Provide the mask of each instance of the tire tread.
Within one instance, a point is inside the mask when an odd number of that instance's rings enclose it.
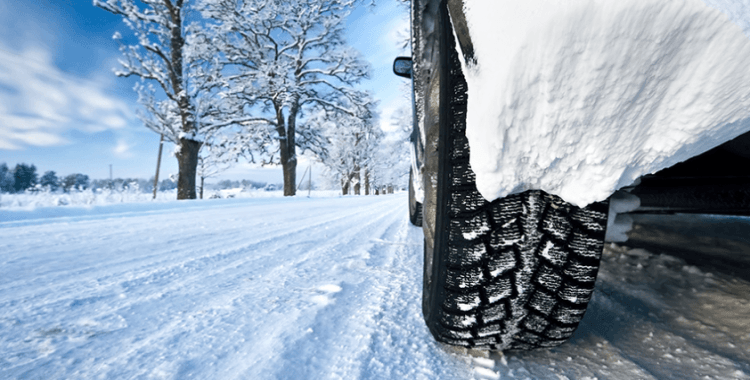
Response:
[[[453,116],[448,142],[442,145],[447,147],[449,167],[442,171],[449,195],[447,207],[447,246],[444,250],[444,281],[439,294],[441,305],[437,314],[428,324],[436,339],[448,344],[484,349],[528,349],[559,346],[569,338],[583,317],[593,292],[603,245],[607,214],[607,204],[598,203],[585,208],[580,208],[565,202],[559,197],[537,190],[530,190],[490,202],[486,201],[476,189],[476,179],[469,162],[469,146],[465,135],[466,83],[461,72],[456,51],[452,49],[450,110]]]

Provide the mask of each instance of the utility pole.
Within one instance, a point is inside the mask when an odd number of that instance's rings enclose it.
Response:
[[[157,161],[155,177],[154,181],[153,198],[154,199],[156,198],[158,186],[159,173],[160,169],[160,163],[162,154],[163,142],[164,134],[162,133],[160,138],[158,154]]]
[[[308,179],[308,198],[310,198],[311,188],[311,179],[312,173],[311,164],[309,167],[310,171]]]
[[[308,171],[309,169],[310,171],[310,166],[308,166],[308,167],[303,174],[303,175],[300,180],[300,181],[297,186],[296,190],[298,191],[300,189],[301,185],[304,180],[305,175],[307,175]]]
[[[113,187],[113,179],[112,168],[112,164],[109,164],[109,168],[110,176],[109,187],[111,191]]]

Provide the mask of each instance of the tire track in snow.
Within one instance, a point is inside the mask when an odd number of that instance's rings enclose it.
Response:
[[[294,319],[285,318],[272,321],[266,329],[274,332],[273,337],[266,336],[265,343],[243,354],[253,359],[241,372],[240,378],[317,378],[310,372],[312,368],[319,368],[319,362],[326,359],[316,356],[334,348],[324,342],[331,335],[337,335],[328,323],[320,324],[317,319],[331,320],[331,309],[338,310],[343,297],[350,293],[352,289],[364,281],[354,274],[365,274],[359,269],[370,267],[365,262],[374,255],[370,251],[372,236],[380,236],[385,229],[392,228],[394,220],[402,213],[402,200],[398,199],[386,209],[373,209],[370,215],[361,215],[362,223],[350,220],[342,235],[310,250],[292,263],[283,268],[278,267],[264,277],[283,278],[285,282],[301,291],[303,296],[310,299],[303,303],[320,303]],[[300,352],[316,352],[315,360],[300,367]],[[304,349],[313,334],[323,334],[321,339],[313,338],[317,351]],[[267,352],[277,352],[274,356],[268,357]],[[283,312],[283,307],[279,307],[274,311]],[[347,329],[337,325],[343,332]],[[338,291],[331,292],[331,287]],[[308,295],[304,295],[306,287]],[[308,292],[314,289],[314,293]]]
[[[403,212],[389,212],[387,220],[371,224],[370,233],[344,245],[347,250],[366,252],[361,267],[349,269],[354,273],[332,273],[346,279],[337,283],[343,290],[335,295],[335,303],[327,305],[316,314],[313,320],[308,322],[308,334],[316,336],[313,340],[307,339],[303,336],[285,345],[287,347],[275,367],[283,370],[276,372],[274,378],[318,378],[345,379],[360,378],[356,361],[366,347],[365,342],[370,339],[372,332],[372,317],[381,304],[384,293],[384,279],[380,278],[392,270],[393,249],[384,249],[372,241],[374,237],[391,239],[396,238],[394,230],[408,228],[404,223]],[[306,365],[298,365],[300,361],[307,361]],[[315,361],[310,361],[305,358],[315,357]],[[350,274],[356,274],[357,280]]]
[[[58,277],[49,277],[37,276],[37,281],[56,284],[58,288],[68,292],[75,289],[66,288],[71,284],[78,284],[83,280],[96,281],[98,286],[113,286],[113,282],[101,285],[107,278],[96,278],[96,271],[106,267],[110,268],[114,265],[121,265],[126,267],[111,276],[117,283],[125,273],[142,272],[131,280],[138,282],[148,276],[154,276],[161,272],[168,272],[197,260],[209,260],[223,254],[228,256],[233,254],[240,253],[256,245],[284,239],[299,233],[304,230],[323,225],[350,217],[358,212],[354,209],[335,212],[330,214],[316,215],[296,221],[301,226],[291,229],[287,228],[283,231],[278,231],[279,224],[270,225],[258,234],[270,232],[270,236],[262,237],[254,241],[247,242],[247,235],[235,232],[222,234],[232,236],[231,240],[221,238],[221,245],[237,244],[237,247],[220,251],[215,254],[212,250],[217,244],[216,239],[207,239],[198,247],[191,242],[182,244],[188,247],[171,248],[165,251],[159,248],[166,246],[171,247],[175,241],[169,241],[155,246],[155,252],[144,256],[140,256],[120,262],[105,261],[100,264],[72,271],[59,272]],[[13,294],[19,299],[29,300],[30,294],[24,294],[13,288],[13,282],[5,284],[0,284],[0,293],[5,292]],[[187,256],[189,253],[207,251],[211,253],[198,257]],[[78,230],[93,228],[90,222],[85,222]],[[128,264],[141,264],[140,268],[127,267]],[[73,256],[75,251],[80,249],[73,248],[66,256]],[[122,240],[131,240],[128,236],[115,236]],[[142,242],[137,242],[136,247],[143,246]],[[159,260],[140,263],[154,258]],[[323,215],[329,218],[318,221]],[[75,234],[76,230],[71,230],[68,234]],[[87,272],[94,274],[85,278]],[[258,225],[251,225],[246,228],[254,228]],[[139,231],[131,235],[136,235],[145,231]],[[178,258],[184,261],[178,262],[173,262]],[[55,300],[44,300],[49,304]],[[316,221],[311,224],[306,224],[310,220]],[[155,268],[148,272],[147,267]],[[21,285],[26,285],[25,280]]]
[[[383,288],[383,294],[373,319],[377,322],[373,327],[372,338],[369,345],[359,359],[361,379],[448,379],[469,378],[471,371],[466,357],[455,355],[453,350],[435,341],[424,323],[421,308],[421,300],[423,265],[423,236],[421,228],[411,226],[408,220],[408,215],[404,215],[403,226],[395,240],[404,244],[397,244],[391,248],[394,252],[390,265],[394,270],[389,273],[388,287]],[[389,244],[386,237],[384,244]]]
[[[403,379],[461,378],[470,373],[463,360],[441,350],[432,339],[422,321],[420,307],[422,240],[421,230],[410,226],[407,215],[399,203],[386,220],[374,224],[378,229],[369,229],[368,234],[343,245],[351,248],[352,242],[360,247],[347,249],[367,252],[366,265],[360,267],[344,265],[328,274],[344,279],[338,283],[343,290],[336,294],[331,303],[318,311],[314,319],[307,324],[309,336],[293,337],[285,343],[286,350],[272,367],[278,370],[266,374],[256,371],[246,373],[247,377],[338,379],[386,378]]]

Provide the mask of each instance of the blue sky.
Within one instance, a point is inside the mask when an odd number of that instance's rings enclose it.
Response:
[[[136,78],[117,78],[112,71],[121,55],[111,37],[117,30],[127,37],[131,32],[119,17],[93,6],[91,0],[0,0],[0,162],[12,167],[17,163],[35,164],[39,174],[52,169],[59,175],[82,173],[94,178],[108,178],[111,163],[115,177],[152,177],[155,169],[159,136],[144,127],[134,113],[138,107],[133,89]],[[391,74],[393,57],[407,53],[396,48],[402,34],[408,31],[408,10],[393,0],[376,0],[376,6],[360,8],[349,17],[349,42],[363,54],[373,67],[372,78],[361,85],[371,90],[380,101],[381,123],[385,129],[389,129],[390,115],[404,100],[401,88],[403,80]],[[282,183],[280,168],[258,168],[249,164],[241,163],[215,179],[247,179]],[[162,162],[162,178],[177,171],[176,159],[169,154],[174,148],[166,144]],[[306,165],[303,159],[300,166],[300,176]]]

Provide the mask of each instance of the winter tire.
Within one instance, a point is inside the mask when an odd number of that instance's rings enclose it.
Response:
[[[423,317],[436,340],[449,344],[484,349],[528,349],[559,346],[570,337],[583,317],[593,292],[605,236],[607,205],[599,202],[582,209],[552,195],[536,189],[488,202],[477,192],[474,174],[469,163],[469,146],[465,134],[466,88],[446,6],[443,1],[439,10],[437,28],[433,35],[438,53],[425,88],[425,162],[423,184],[425,191],[423,226],[425,234],[423,299]]]
[[[415,226],[422,227],[422,203],[417,201],[416,202],[415,191],[413,181],[413,169],[410,169],[409,178],[409,215],[411,224]]]

